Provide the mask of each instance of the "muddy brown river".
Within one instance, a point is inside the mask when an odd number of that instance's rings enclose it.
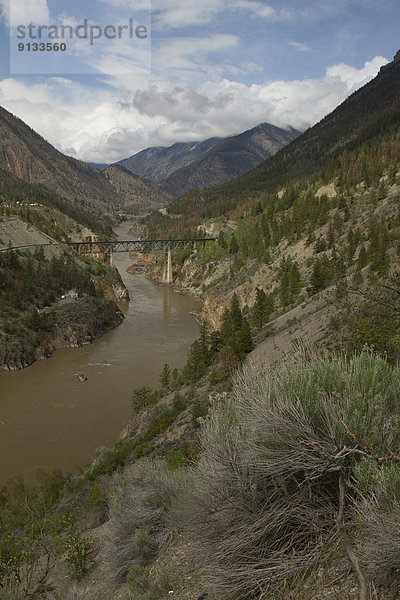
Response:
[[[143,385],[159,387],[159,377],[163,364],[167,361],[171,368],[180,367],[185,363],[188,346],[198,337],[199,329],[193,312],[201,310],[199,300],[178,293],[169,288],[156,286],[142,274],[127,274],[126,269],[131,263],[128,253],[114,254],[114,263],[118,268],[131,297],[130,303],[119,304],[126,317],[121,325],[92,344],[78,349],[57,350],[48,360],[36,362],[25,370],[10,372],[0,371],[0,484],[20,475],[31,481],[39,469],[47,471],[58,468],[68,472],[88,461],[97,447],[111,445],[130,417],[130,398],[134,389]],[[120,239],[129,239],[127,223],[117,229]],[[76,379],[75,374],[84,374],[88,380],[82,383]]]

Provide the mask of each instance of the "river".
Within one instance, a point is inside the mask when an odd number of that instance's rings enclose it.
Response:
[[[159,377],[163,364],[167,362],[171,368],[180,367],[185,363],[188,347],[198,336],[199,328],[192,311],[199,311],[201,306],[198,300],[178,293],[170,288],[157,286],[147,279],[144,274],[130,274],[125,271],[131,263],[128,253],[118,253],[113,257],[131,297],[131,301],[119,305],[126,317],[121,325],[91,344],[78,349],[58,349],[49,359],[37,362],[24,370],[11,372],[0,372],[0,484],[20,475],[29,481],[35,478],[38,469],[48,471],[58,468],[68,472],[88,461],[97,447],[111,445],[130,417],[130,398],[134,389],[144,385],[159,387]],[[129,223],[116,228],[120,239],[128,239]],[[84,374],[88,380],[82,383],[76,379],[75,374]]]

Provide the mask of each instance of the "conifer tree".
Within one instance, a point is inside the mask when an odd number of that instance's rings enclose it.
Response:
[[[273,309],[273,301],[272,297],[265,294],[264,290],[260,288],[256,288],[256,296],[255,303],[253,307],[253,321],[255,325],[258,329],[261,329],[268,319]]]
[[[169,365],[165,363],[162,370],[160,378],[160,381],[162,388],[166,389],[169,387],[170,383],[171,375],[171,371]]]
[[[252,340],[250,324],[246,318],[243,318],[240,328],[237,332],[234,349],[235,352],[240,359],[244,359],[246,355],[254,349],[254,345]]]
[[[235,234],[233,234],[230,241],[230,249],[229,247],[230,254],[235,254],[238,252],[239,248],[237,240]]]

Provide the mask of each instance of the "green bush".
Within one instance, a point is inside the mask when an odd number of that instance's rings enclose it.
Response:
[[[400,446],[400,369],[389,365],[385,360],[365,352],[351,360],[341,355],[331,360],[318,358],[304,362],[304,353],[299,363],[264,374],[258,366],[248,367],[235,380],[232,400],[221,405],[203,427],[201,433],[201,457],[192,472],[191,484],[176,518],[195,541],[199,563],[214,594],[226,598],[249,598],[263,592],[266,598],[275,598],[284,581],[295,578],[326,559],[336,540],[342,541],[343,530],[337,524],[338,511],[344,509],[346,528],[357,532],[356,545],[362,565],[368,565],[376,545],[380,548],[370,565],[370,573],[375,574],[382,569],[400,582],[400,552],[396,536],[400,529],[400,480],[397,458],[391,453]],[[341,484],[345,490],[344,500],[339,502]],[[391,524],[392,534],[383,525],[385,519]],[[377,533],[381,525],[385,535]],[[365,527],[360,528],[360,517]]]

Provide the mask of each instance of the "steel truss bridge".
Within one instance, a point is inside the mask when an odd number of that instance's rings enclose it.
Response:
[[[108,254],[118,252],[136,252],[144,254],[148,254],[154,252],[168,252],[179,249],[186,250],[194,250],[197,245],[205,246],[208,241],[215,241],[216,238],[201,238],[199,239],[156,240],[139,240],[117,241],[100,242],[96,241],[73,243],[66,244],[81,254]]]
[[[65,246],[70,247],[75,250],[80,254],[111,254],[117,252],[138,252],[144,254],[148,254],[154,252],[170,252],[177,249],[188,250],[194,250],[198,244],[204,247],[207,242],[216,240],[216,238],[194,238],[192,239],[162,240],[151,240],[147,239],[143,240],[111,241],[102,242],[98,241],[74,242],[35,244],[4,248],[0,250],[0,252],[5,251],[43,247],[56,246]]]

